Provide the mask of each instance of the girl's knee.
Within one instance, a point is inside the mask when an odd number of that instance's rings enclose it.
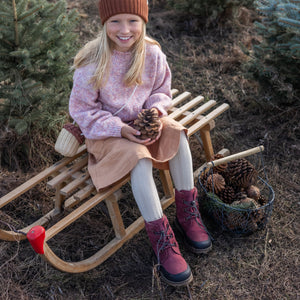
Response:
[[[152,160],[148,158],[142,158],[144,159],[140,159],[132,171],[134,172],[141,171],[143,172],[152,171]]]

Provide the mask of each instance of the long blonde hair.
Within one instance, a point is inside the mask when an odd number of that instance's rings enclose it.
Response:
[[[77,54],[74,59],[73,68],[79,68],[92,63],[96,64],[95,71],[91,79],[90,83],[92,83],[95,89],[99,89],[104,86],[107,79],[107,75],[109,74],[110,59],[113,48],[113,44],[106,34],[106,23],[105,23],[102,30],[97,38],[87,43]],[[133,46],[132,55],[130,66],[124,78],[124,85],[129,86],[143,83],[142,82],[142,73],[144,68],[145,58],[145,44],[146,42],[160,46],[158,42],[146,35],[146,24],[143,22],[142,32],[139,38]]]

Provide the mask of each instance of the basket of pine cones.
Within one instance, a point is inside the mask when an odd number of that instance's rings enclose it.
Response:
[[[200,187],[200,196],[203,195],[202,207],[223,229],[234,233],[245,234],[249,234],[264,229],[271,215],[275,195],[273,190],[266,180],[259,176],[261,172],[266,176],[264,169],[255,167],[250,161],[245,158],[239,158],[222,163],[217,164],[217,162],[226,161],[223,155],[217,154],[211,158],[212,163],[210,168],[204,168],[200,173],[198,179]],[[263,149],[262,146],[255,148],[259,148]]]

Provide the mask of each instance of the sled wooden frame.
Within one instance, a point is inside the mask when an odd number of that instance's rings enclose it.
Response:
[[[122,195],[120,188],[130,180],[129,174],[116,183],[104,190],[97,192],[90,178],[87,168],[88,155],[84,144],[73,157],[66,157],[49,167],[10,192],[0,199],[0,209],[44,180],[49,180],[46,185],[55,191],[54,202],[54,208],[31,225],[19,230],[26,233],[33,227],[37,225],[45,226],[50,219],[58,215],[66,208],[71,211],[51,227],[46,229],[46,235],[44,245],[44,254],[40,255],[56,268],[62,271],[72,273],[85,272],[101,264],[144,227],[144,221],[141,216],[125,229],[118,202]],[[115,237],[96,253],[87,259],[76,262],[63,261],[51,250],[47,243],[52,238],[102,201],[105,201],[111,220],[114,231]],[[173,97],[172,106],[169,111],[169,116],[175,119],[188,128],[188,137],[199,131],[207,162],[214,153],[210,132],[215,126],[215,119],[229,108],[228,104],[217,105],[215,100],[204,101],[203,95],[191,99],[191,92],[184,92],[176,96],[179,90],[173,89],[172,93]],[[175,199],[173,185],[169,170],[159,170],[164,195],[161,201],[164,210],[173,203]],[[0,239],[8,241],[18,241],[26,238],[25,234],[0,229]],[[221,149],[224,153],[228,154],[228,149]],[[194,176],[198,175],[196,169]],[[74,205],[78,208],[71,209]]]

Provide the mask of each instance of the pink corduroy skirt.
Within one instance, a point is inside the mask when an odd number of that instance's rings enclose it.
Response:
[[[174,157],[178,150],[180,138],[180,132],[183,130],[187,132],[186,128],[169,117],[164,117],[160,119],[163,123],[163,128],[161,136],[154,144],[147,146],[132,142],[124,138],[111,137],[106,139],[96,140],[86,139],[86,144],[89,155],[88,165],[88,169],[93,182],[97,190],[105,188],[113,184],[128,174],[135,166],[140,159],[147,158],[152,159],[154,168],[164,169],[168,169],[168,161]]]

